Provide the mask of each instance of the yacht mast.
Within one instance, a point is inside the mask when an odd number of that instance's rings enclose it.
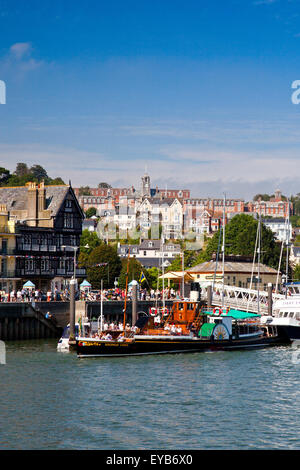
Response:
[[[259,220],[258,239],[258,248],[257,252],[258,256],[258,270],[257,268],[258,273],[257,276],[258,276],[257,283],[257,313],[260,314],[260,304],[259,300],[260,286],[260,264],[261,244],[261,206],[259,206]]]
[[[163,249],[164,245],[164,237],[162,233],[161,240],[161,256],[162,276],[163,274],[162,279],[163,282],[162,287],[163,285],[162,294],[163,312],[165,312],[165,295],[164,278],[164,255]]]
[[[289,199],[288,202],[288,210],[286,228],[286,283],[285,294],[285,298],[287,298],[287,290],[288,276],[289,258],[289,216],[290,208]]]
[[[222,224],[223,228],[223,233],[222,252],[222,309],[224,306],[224,288],[225,268],[225,211],[226,199],[226,195],[224,192],[223,209],[223,220]]]

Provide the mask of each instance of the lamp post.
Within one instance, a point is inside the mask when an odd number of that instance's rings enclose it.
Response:
[[[65,250],[67,248],[73,250],[74,252],[73,260],[74,264],[74,269],[73,278],[75,281],[76,277],[76,255],[78,248],[79,247],[75,247],[67,245],[62,245],[61,248],[63,248]]]
[[[66,248],[70,248],[74,250],[74,273],[72,278],[70,282],[70,328],[69,345],[74,347],[76,343],[75,339],[75,318],[76,314],[75,307],[75,301],[76,279],[76,253],[78,249],[78,247],[77,247],[62,245],[61,248],[66,249]]]
[[[165,267],[169,266],[167,265],[169,264],[165,262],[167,261],[163,261],[162,264],[163,282],[163,308],[165,312],[165,295],[164,282],[164,278],[165,270],[164,272]]]

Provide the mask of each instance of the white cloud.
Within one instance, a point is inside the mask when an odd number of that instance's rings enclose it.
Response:
[[[272,153],[261,154],[253,154],[249,152],[199,152],[181,149],[169,149],[170,155],[176,155],[176,159],[170,160],[167,148],[163,149],[160,159],[146,161],[142,159],[129,161],[113,158],[109,155],[70,148],[35,145],[10,145],[0,144],[0,165],[14,171],[17,162],[26,162],[29,166],[37,163],[42,165],[51,177],[61,176],[67,184],[70,179],[73,186],[97,186],[100,181],[106,181],[112,185],[127,187],[131,186],[140,187],[140,179],[145,170],[145,163],[148,167],[151,179],[152,187],[158,186],[164,188],[191,188],[193,197],[202,196],[213,196],[220,197],[224,191],[231,197],[240,197],[248,199],[258,192],[273,192],[278,187],[288,195],[299,192],[298,176],[300,172],[300,161],[293,152],[290,156],[278,151],[275,160]]]
[[[27,42],[20,42],[12,45],[9,50],[12,56],[19,60],[26,56],[30,55],[32,51],[32,48],[31,43]]]

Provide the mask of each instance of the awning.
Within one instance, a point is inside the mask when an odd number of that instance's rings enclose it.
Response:
[[[82,288],[88,287],[92,287],[90,283],[86,280],[84,280],[80,285],[80,287],[84,287]]]
[[[177,272],[171,271],[164,274],[165,275],[161,275],[160,274],[159,279],[163,279],[176,280],[181,281],[184,275],[184,281],[193,280],[193,276],[192,276],[187,272]]]
[[[23,288],[35,288],[35,283],[34,285],[31,281],[27,281],[23,286]]]

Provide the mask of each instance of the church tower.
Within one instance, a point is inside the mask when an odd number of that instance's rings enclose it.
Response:
[[[151,196],[150,183],[150,177],[146,172],[142,178],[142,189],[141,193],[142,197],[149,197]]]

